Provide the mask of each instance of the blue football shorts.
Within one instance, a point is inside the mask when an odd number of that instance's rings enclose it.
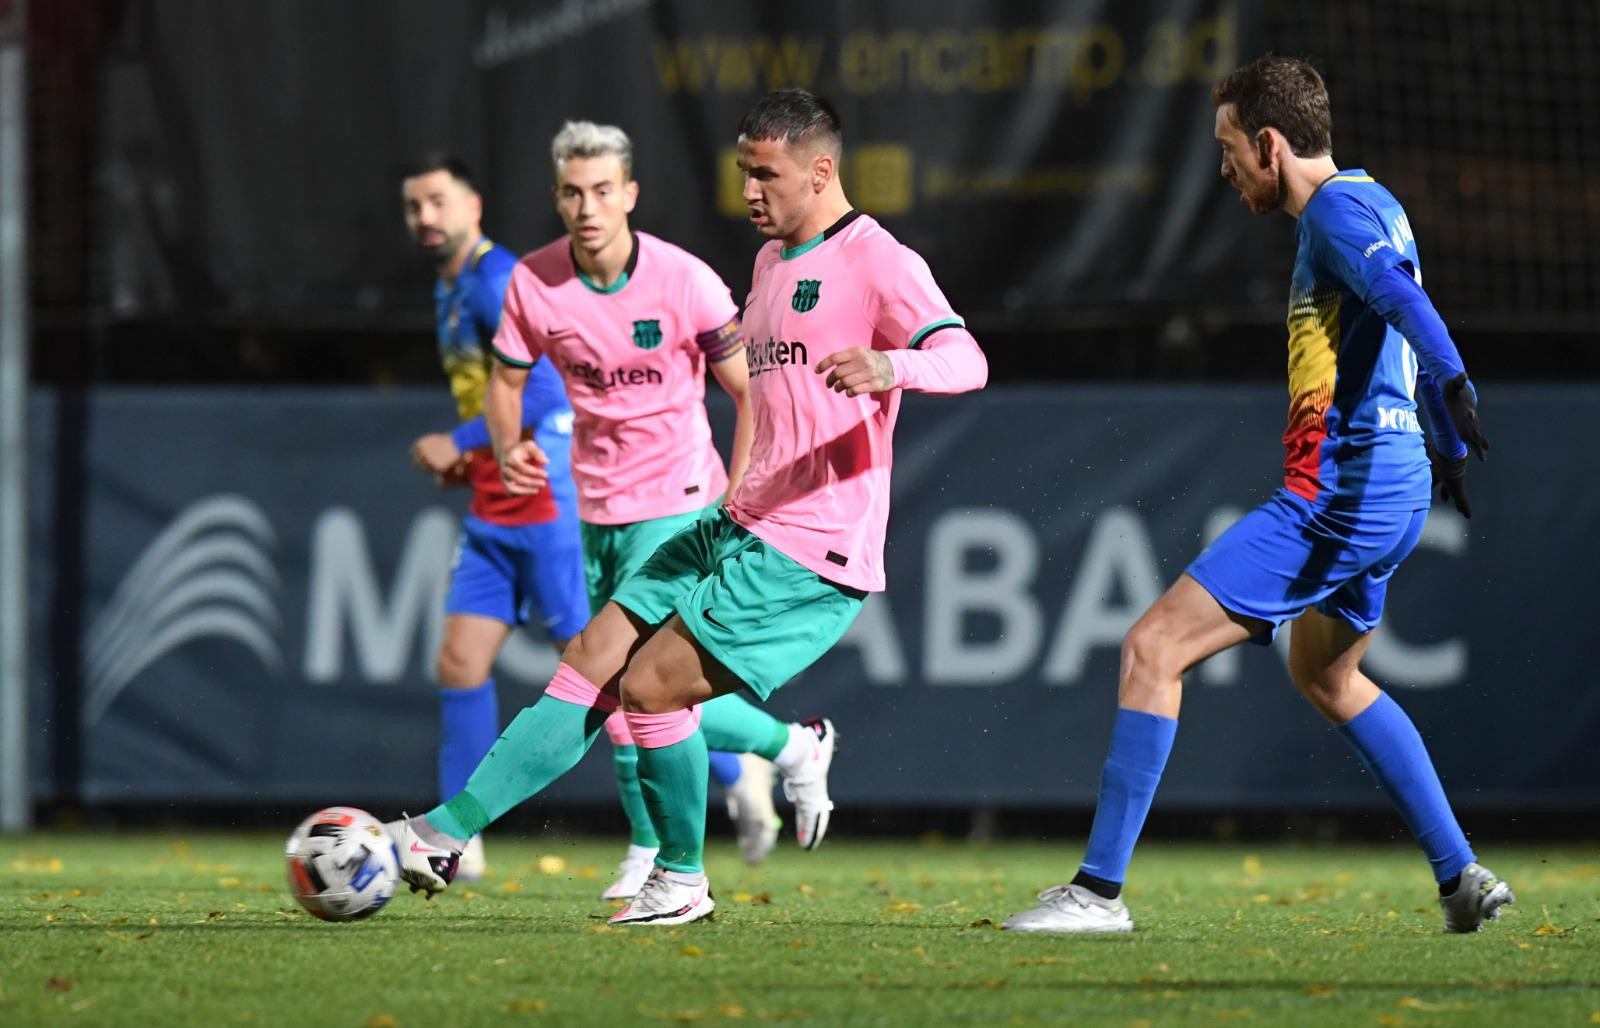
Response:
[[[1382,614],[1389,578],[1418,542],[1428,512],[1426,508],[1413,511],[1332,511],[1316,509],[1310,501],[1283,488],[1220,535],[1185,571],[1229,611],[1267,622],[1272,628],[1252,641],[1268,644],[1280,626],[1312,606],[1326,616],[1343,620],[1363,634],[1375,628]]]
[[[553,639],[568,639],[576,635],[590,619],[578,521],[566,516],[545,523],[517,526],[496,525],[469,515],[464,520],[445,608],[446,613],[481,615],[515,626],[537,620]]]

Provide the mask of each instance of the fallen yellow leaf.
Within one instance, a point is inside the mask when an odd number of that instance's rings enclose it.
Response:
[[[514,893],[523,891],[524,886],[522,882],[518,880],[508,880],[498,886],[499,891]]]
[[[520,1000],[509,1002],[505,1009],[509,1012],[544,1012],[547,1007],[546,1001],[542,999]]]
[[[537,865],[540,872],[547,875],[557,875],[563,873],[567,867],[566,859],[553,855],[546,855],[539,859]]]
[[[1262,873],[1262,864],[1259,858],[1254,855],[1248,855],[1243,858],[1242,867],[1243,871],[1246,875],[1257,876]]]
[[[696,957],[701,955],[701,951],[699,947],[694,945],[685,945],[679,949],[680,955],[691,957]]]
[[[386,1013],[379,1013],[369,1018],[366,1023],[366,1028],[397,1028],[398,1023],[396,1019],[393,1015]]]
[[[26,856],[12,861],[12,868],[16,871],[22,873],[60,873],[63,869],[62,861],[58,858],[50,857]]]

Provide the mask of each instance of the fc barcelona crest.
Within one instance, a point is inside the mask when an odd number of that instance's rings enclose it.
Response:
[[[662,341],[662,334],[658,319],[638,320],[633,323],[633,333],[632,340],[635,346],[644,350],[652,350],[658,347]]]
[[[799,280],[791,302],[792,309],[798,313],[806,313],[813,309],[819,300],[820,286],[820,280]]]

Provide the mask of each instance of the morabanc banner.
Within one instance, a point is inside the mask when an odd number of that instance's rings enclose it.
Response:
[[[361,797],[417,806],[433,798],[437,705],[430,671],[463,501],[410,467],[406,449],[415,435],[449,426],[453,413],[443,388],[390,391],[109,389],[71,398],[40,392],[32,405],[33,760],[39,799],[325,803]],[[841,644],[771,700],[776,714],[831,716],[842,733],[833,791],[842,804],[1087,807],[1092,801],[1115,700],[1119,644],[1130,623],[1216,534],[1278,486],[1286,396],[1277,387],[993,389],[958,399],[907,397],[898,429],[885,593],[873,596]],[[1592,755],[1600,748],[1600,640],[1574,579],[1600,566],[1600,493],[1571,487],[1571,463],[1546,445],[1550,410],[1577,424],[1600,419],[1600,392],[1592,388],[1485,386],[1484,415],[1495,451],[1469,471],[1475,518],[1436,508],[1416,551],[1399,572],[1365,666],[1416,718],[1456,804],[1468,808],[1596,808]],[[1181,727],[1159,802],[1168,806],[1381,807],[1384,801],[1335,733],[1292,690],[1280,641],[1217,656],[1188,675]],[[504,718],[535,700],[555,665],[545,640],[517,632],[496,669]],[[614,801],[608,762],[593,756],[549,793],[554,802]]]

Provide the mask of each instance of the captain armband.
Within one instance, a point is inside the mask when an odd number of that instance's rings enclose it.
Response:
[[[696,344],[705,356],[714,363],[724,360],[738,353],[742,347],[741,332],[742,328],[741,319],[737,315],[725,324],[717,328],[700,333],[695,338]]]

